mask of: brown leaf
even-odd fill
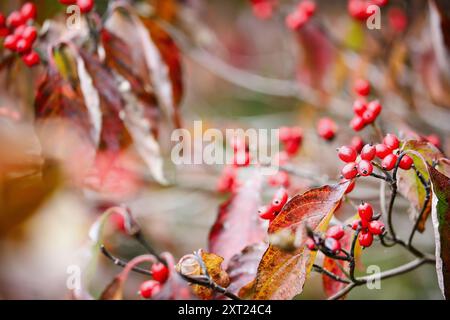
[[[262,178],[260,173],[254,170],[251,175],[230,199],[220,206],[218,215],[209,235],[209,251],[223,257],[225,266],[227,266],[229,261],[234,255],[239,253],[246,247],[253,244],[262,242],[266,234],[265,229],[257,213],[258,209],[261,204],[261,196]]]
[[[313,189],[301,195],[298,195],[288,202],[280,213],[269,226],[269,234],[273,234],[287,229],[294,234],[296,234],[296,250],[289,252],[284,251],[274,245],[270,245],[266,251],[259,265],[256,280],[254,299],[291,299],[296,295],[302,292],[304,283],[309,272],[312,266],[315,254],[310,252],[304,245],[307,237],[305,229],[306,225],[313,230],[323,229],[328,223],[342,198],[349,183],[344,183],[331,186],[326,186]]]

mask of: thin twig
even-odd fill
[[[314,271],[321,273],[327,276],[336,281],[343,283],[347,283],[348,284],[352,282],[348,281],[350,280],[344,279],[333,273],[315,264],[313,266]]]

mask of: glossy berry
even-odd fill
[[[0,27],[5,27],[6,25],[6,19],[4,15],[2,15],[4,14],[0,12]]]
[[[388,4],[389,2],[389,0],[372,0],[375,5],[382,7]]]
[[[90,12],[93,8],[95,3],[94,4],[94,0],[77,0],[76,3],[79,6],[81,14],[82,13],[86,13]]]
[[[383,159],[381,164],[383,168],[384,169],[389,171],[393,169],[394,168],[398,158],[398,156],[392,153],[388,155]]]
[[[350,122],[350,126],[355,132],[360,131],[365,127],[366,123],[364,119],[360,116],[356,115],[357,116],[354,116]]]
[[[284,150],[287,154],[291,156],[296,154],[298,151],[300,147],[300,144],[297,142],[292,140],[285,143]]]
[[[26,2],[21,8],[20,12],[22,16],[25,21],[32,20],[34,20],[36,17],[37,10],[36,5],[30,2]]]
[[[333,253],[336,253],[340,251],[341,247],[340,243],[339,241],[335,239],[330,237],[325,239],[325,243],[324,244],[327,249]]]
[[[327,238],[330,237],[334,239],[339,240],[343,237],[345,233],[343,227],[340,225],[336,225],[331,227],[327,230],[325,237],[326,235]]]
[[[375,235],[379,235],[383,233],[385,228],[384,223],[380,221],[376,220],[369,222],[368,228],[369,232]]]
[[[360,224],[360,220],[354,220],[351,225],[351,227],[353,230],[357,230],[359,228]]]
[[[367,160],[361,160],[358,164],[358,173],[362,176],[366,176],[370,175],[373,171],[373,166],[371,162]]]
[[[68,5],[76,4],[77,0],[58,0],[61,4]]]
[[[372,220],[373,214],[373,210],[372,206],[368,203],[366,202],[362,202],[358,207],[358,213],[361,219],[361,220],[370,221]]]
[[[25,27],[21,35],[22,38],[29,42],[33,42],[36,40],[37,36],[37,31],[35,27],[31,26],[26,26],[28,27]]]
[[[358,240],[360,245],[363,247],[369,247],[372,245],[373,241],[373,237],[372,233],[368,232],[361,232],[358,236]]]
[[[110,217],[111,222],[113,223],[116,229],[123,232],[126,231],[125,222],[125,218],[123,214],[116,212],[118,213],[113,213]]]
[[[375,113],[369,109],[367,109],[362,116],[362,118],[366,124],[370,124],[374,122],[375,121],[377,117]]]
[[[357,166],[355,162],[350,162],[343,167],[341,171],[342,176],[346,179],[351,179],[355,178],[358,173]]]
[[[272,200],[271,204],[273,208],[276,212],[280,211],[282,208],[286,203],[288,199],[288,194],[285,188],[280,188],[275,194]]]
[[[392,151],[384,144],[379,144],[375,145],[376,152],[376,156],[381,159],[384,159],[387,155],[391,154]]]
[[[160,292],[161,288],[161,284],[158,282],[154,280],[150,280],[143,282],[140,286],[139,294],[140,294],[143,298],[148,299]]]
[[[162,263],[158,262],[159,263],[154,263],[151,267],[152,276],[154,280],[158,281],[159,283],[163,283],[167,280],[169,275],[169,271],[167,267]]]
[[[351,16],[356,19],[362,21],[366,20],[369,16],[368,12],[367,14],[367,8],[368,6],[365,0],[349,0],[348,3],[348,11]]]
[[[383,142],[389,149],[394,150],[398,148],[399,146],[399,141],[396,135],[392,134],[388,134],[384,137]]]
[[[359,153],[361,152],[364,145],[364,142],[362,138],[358,136],[354,136],[351,140],[351,146]]]
[[[8,36],[10,34],[10,30],[6,27],[4,27],[0,26],[0,38],[2,38]]]
[[[375,158],[376,154],[376,147],[371,144],[366,144],[361,151],[360,155],[361,159],[371,161]]]
[[[362,116],[365,111],[367,110],[367,106],[365,101],[362,99],[357,99],[353,104],[353,110],[354,114],[359,115],[357,116]]]
[[[4,47],[12,51],[15,51],[16,49],[17,44],[18,40],[18,37],[14,35],[8,35],[4,40],[4,44],[3,42]]]
[[[354,87],[354,89],[355,93],[361,96],[368,96],[370,93],[370,85],[368,81],[364,79],[359,79],[355,82]]]
[[[286,25],[289,29],[294,31],[299,29],[305,25],[308,22],[309,18],[307,14],[303,11],[295,10],[297,11],[292,12],[286,17],[285,22]]]
[[[287,127],[280,127],[278,131],[279,140],[284,143],[288,142],[291,138],[291,128]]]
[[[321,119],[320,119],[317,125],[317,131],[320,137],[321,136],[324,140],[329,140],[333,139],[335,135],[337,130],[337,126],[335,122],[332,119],[328,118],[323,118]]]
[[[367,110],[371,111],[374,115],[376,118],[381,113],[382,109],[382,107],[379,101],[377,100],[373,100],[375,101],[371,101],[367,106]]]
[[[311,238],[307,238],[307,240],[305,242],[306,247],[310,250],[316,250],[316,245],[313,239]]]
[[[21,57],[23,62],[30,68],[35,66],[39,64],[41,61],[40,57],[38,53],[34,51],[28,51],[30,52],[23,53],[22,57]]]
[[[413,163],[413,159],[409,156],[408,155],[404,155],[401,159],[399,163],[399,167],[404,170],[408,170],[412,167]]]
[[[32,42],[28,41],[25,39],[22,38],[18,40],[16,46],[16,51],[20,53],[24,53],[30,50],[32,45]]]
[[[276,212],[273,207],[274,206],[268,205],[264,206],[263,206],[258,210],[258,214],[261,219],[268,220],[272,220],[274,219],[276,215]]]
[[[349,146],[343,146],[338,149],[338,155],[341,160],[347,163],[349,162],[353,162],[355,161],[357,157],[357,153],[355,149],[353,147]]]
[[[10,13],[6,21],[7,26],[14,28],[16,28],[25,23],[25,21],[23,17],[20,13],[19,11],[14,11]]]

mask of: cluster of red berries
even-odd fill
[[[338,127],[336,123],[330,118],[325,117],[320,119],[319,120],[317,124],[317,132],[319,136],[328,141],[332,140],[335,136],[338,129]]]
[[[357,20],[364,21],[368,19],[373,12],[368,8],[372,5],[376,5],[380,7],[387,5],[389,1],[387,0],[349,0],[348,3],[348,11],[351,16]]]
[[[141,283],[139,293],[143,298],[148,299],[160,292],[162,286],[167,280],[169,276],[169,271],[166,265],[162,263],[158,262],[159,263],[154,263],[151,267],[151,271],[153,279],[145,281]]]
[[[76,5],[80,8],[80,12],[83,13],[89,13],[93,8],[95,4],[94,0],[58,0],[61,4],[66,5]]]
[[[299,127],[281,127],[279,130],[279,141],[284,145],[284,150],[289,157],[295,155],[299,150],[301,146],[303,139],[303,130]],[[284,160],[281,157],[280,161]]]
[[[376,145],[376,155],[382,160],[381,164],[383,168],[388,171],[392,170],[395,166],[398,159],[397,150],[399,147],[400,142],[396,135],[392,134],[387,134],[384,138],[382,143]],[[413,159],[407,155],[403,155],[398,165],[401,169],[405,170],[409,170],[413,164]]]
[[[27,2],[19,10],[11,12],[6,18],[1,12],[0,15],[0,37],[5,37],[3,45],[6,48],[21,55],[23,62],[29,67],[39,64],[40,60],[38,53],[32,50],[33,45],[37,37],[37,31],[35,27],[31,25],[32,21],[36,18],[37,10],[36,6],[32,2]]]
[[[315,2],[308,0],[304,0],[298,4],[293,12],[292,12],[286,17],[285,22],[287,27],[292,30],[298,30],[307,23],[314,14],[316,10],[316,6]]]
[[[358,207],[358,214],[360,219],[354,221],[351,226],[353,230],[360,230],[358,237],[359,244],[363,247],[370,247],[373,242],[373,235],[380,235],[384,232],[385,228],[383,222],[379,221],[379,216],[374,218],[373,210],[372,206],[368,203],[362,202]]]
[[[279,188],[275,193],[270,203],[260,208],[258,211],[260,218],[267,220],[273,220],[276,216],[281,210],[288,200],[288,194],[285,188]]]
[[[325,234],[325,239],[315,234],[313,237],[308,237],[305,243],[308,249],[312,251],[317,250],[321,246],[325,247],[330,253],[337,254],[341,249],[341,245],[340,240],[344,237],[345,233],[344,228],[340,225],[335,225],[330,227]]]
[[[373,166],[371,162],[375,157],[376,153],[375,145],[367,144],[362,148],[358,158],[358,153],[353,146],[342,146],[337,149],[339,158],[347,164],[342,168],[341,173],[344,178],[349,180],[355,178],[359,174],[362,176],[366,176],[370,175],[373,171]]]
[[[277,0],[251,0],[252,7],[253,13],[255,16],[261,19],[268,19],[272,16],[274,9],[274,8],[277,4]]]
[[[355,131],[359,131],[363,129],[366,125],[371,124],[375,121],[382,111],[382,107],[378,100],[370,101],[368,104],[365,99],[370,93],[370,85],[367,80],[360,79],[355,83],[354,90],[360,97],[354,101],[353,108],[354,116],[350,123],[350,127]]]

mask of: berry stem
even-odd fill
[[[343,283],[347,283],[347,284],[351,283],[349,280],[342,278],[331,272],[315,264],[313,264],[313,268],[315,272],[321,273],[326,275],[332,279],[339,282]]]
[[[102,243],[100,247],[102,254],[113,262],[114,264],[119,266],[123,268],[124,267],[128,264],[128,261],[120,259],[112,255],[106,248]],[[144,275],[152,276],[151,272],[145,269],[135,266],[134,265],[131,270]]]

